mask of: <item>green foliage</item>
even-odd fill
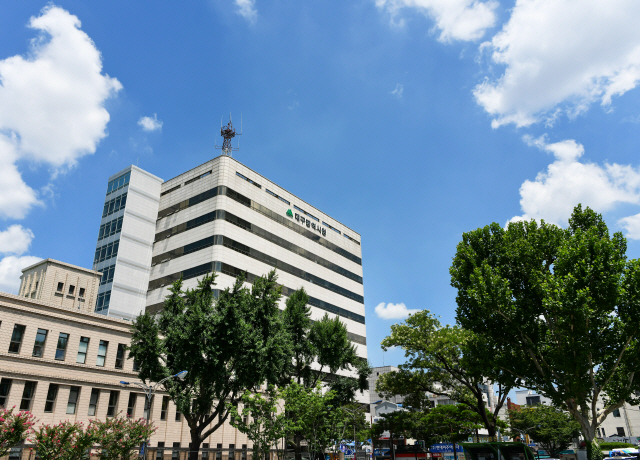
[[[185,369],[189,371],[184,380],[172,379],[163,384],[185,419],[191,431],[191,441],[194,451],[198,449],[202,441],[220,427],[228,417],[230,408],[239,402],[245,391],[259,387],[264,383],[276,383],[281,381],[292,358],[291,342],[287,333],[278,303],[282,291],[273,271],[263,278],[257,278],[250,290],[244,287],[244,277],[238,277],[232,288],[223,290],[215,302],[212,287],[215,283],[215,274],[204,276],[195,289],[182,290],[182,279],[174,283],[164,303],[164,308],[157,319],[151,314],[140,315],[134,322],[129,358],[134,358],[138,362],[140,379],[155,382]]]
[[[398,394],[407,395],[405,404],[416,409],[428,407],[429,403],[425,395],[427,393],[448,397],[478,415],[491,436],[495,436],[499,418],[498,413],[503,405],[509,391],[517,382],[516,378],[485,366],[485,357],[478,350],[478,340],[476,334],[457,326],[442,326],[438,318],[427,310],[423,310],[411,315],[404,323],[391,325],[391,335],[382,341],[383,350],[396,345],[404,349],[407,362],[399,366],[401,371],[384,374],[378,381],[377,391],[387,396]],[[492,413],[487,411],[481,386],[487,383],[488,377],[498,382],[498,402]]]
[[[14,408],[8,409],[0,408],[0,457],[6,455],[13,446],[20,444],[26,439],[34,423],[34,417],[31,413],[22,411],[14,414]]]
[[[308,338],[312,323],[310,319],[310,308],[308,305],[308,296],[303,287],[291,294],[286,302],[286,307],[283,314],[285,327],[291,339],[293,359],[290,364],[282,383],[285,385],[289,383],[290,378],[294,378],[298,384],[311,381],[312,375],[311,365],[316,357],[316,353],[313,344]]]
[[[332,403],[335,396],[334,392],[330,390],[323,393],[320,383],[314,388],[309,388],[295,382],[293,382],[281,391],[287,413],[291,423],[290,428],[291,435],[300,437],[307,440],[309,444],[309,450],[312,456],[312,460],[316,458],[323,458],[325,449],[332,445],[335,439],[340,439],[344,429],[345,413],[340,407],[334,407]]]
[[[280,399],[281,391],[272,385],[268,385],[265,391],[256,393],[246,391],[241,398],[242,408],[241,412],[235,406],[231,406],[230,424],[246,435],[253,443],[254,459],[267,458],[272,446],[277,447],[279,441],[284,440],[290,431],[290,422],[285,415]],[[283,444],[282,451],[286,450]]]
[[[32,432],[30,440],[34,445],[38,455],[41,460],[83,460],[88,458],[88,451],[93,445],[96,439],[94,430],[90,427],[85,431],[82,423],[79,422],[73,423],[67,421],[52,425],[44,425]]]
[[[601,442],[603,443],[599,443],[601,450],[605,451],[609,451],[614,449],[629,448],[636,448],[637,446],[633,444],[621,442]]]
[[[457,318],[461,325],[479,336],[478,344],[490,369],[499,369],[522,381],[521,385],[533,389],[550,398],[554,405],[571,413],[580,424],[591,460],[602,457],[597,444],[592,444],[596,429],[607,415],[626,401],[638,405],[640,401],[633,392],[640,390],[640,381],[635,374],[640,365],[640,261],[626,259],[627,244],[621,233],[610,234],[602,217],[588,208],[576,206],[566,230],[541,221],[540,225],[534,221],[510,223],[506,229],[497,223],[463,234],[450,270],[452,284],[457,290]],[[604,410],[597,406],[604,397]]]
[[[529,407],[523,407],[519,409],[513,409],[508,411],[511,434],[514,437],[521,434],[527,434],[536,442],[553,458],[559,458],[560,452],[567,449],[570,445],[580,434],[580,425],[571,415],[555,407],[544,405]]]
[[[133,420],[129,418],[117,416],[117,417],[108,418],[104,421],[95,420],[91,422],[89,430],[92,434],[94,439],[99,445],[98,451],[101,460],[131,460],[138,457],[138,453],[134,449],[140,447],[142,443],[150,438],[156,429],[152,425],[148,425],[144,419]]]
[[[432,439],[435,437],[436,441],[456,443],[466,439],[477,429],[482,428],[482,419],[477,413],[468,409],[462,405],[439,405],[424,414],[421,421],[425,432],[430,433]]]

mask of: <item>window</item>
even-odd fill
[[[38,329],[34,345],[32,356],[35,357],[42,357],[44,352],[44,348],[48,331],[43,329]]]
[[[101,271],[102,271],[102,276],[100,281],[100,285],[104,285],[109,283],[113,281],[115,266],[115,264],[112,265],[108,267],[104,267]]]
[[[80,288],[79,291],[79,297],[82,298],[84,297],[85,292],[85,288]]]
[[[109,181],[107,190],[106,194],[108,195],[120,189],[129,184],[131,172],[127,172],[127,173],[114,179]]]
[[[319,219],[316,217],[298,207],[299,206],[294,205],[294,209],[295,209],[306,215],[317,222],[319,222]]]
[[[247,446],[248,445],[244,444],[242,446],[241,460],[247,460]]]
[[[229,460],[234,460],[235,456],[235,445],[233,444],[229,444],[229,451],[228,456]]]
[[[135,406],[137,399],[137,394],[133,392],[129,394],[129,398],[127,406],[127,411],[126,416],[131,419],[134,415]]]
[[[106,357],[108,345],[108,341],[106,341],[100,340],[96,363],[96,366],[103,367],[105,366]]]
[[[196,177],[186,181],[184,184],[185,186],[198,180],[211,174],[212,171],[210,170]],[[179,188],[179,185],[178,187],[174,187],[174,188],[169,191],[171,191],[177,188]]]
[[[19,353],[21,346],[21,344],[24,334],[26,326],[15,324],[14,327],[10,342],[9,349],[9,353]]]
[[[175,420],[176,422],[180,422],[181,420],[181,414],[178,409],[176,405],[176,409]]]
[[[71,295],[73,295],[75,291],[75,287],[74,285],[70,285],[69,288],[68,294]]]
[[[30,411],[36,387],[36,382],[30,381],[26,381],[24,385],[23,393],[20,406],[20,410]]]
[[[176,448],[179,449],[180,447],[180,442],[174,442],[173,445],[174,450],[172,452],[172,460],[179,460],[179,450],[176,450]]]
[[[62,282],[58,282],[57,287],[57,292],[63,292],[64,287],[64,283]]]
[[[78,398],[80,391],[80,387],[76,386],[71,386],[69,396],[66,414],[74,414],[76,413],[76,409]]]
[[[222,460],[222,444],[217,444],[216,453],[216,460]]]
[[[339,234],[341,234],[340,230],[337,229],[333,227],[329,224],[323,221],[322,220],[322,224]]]
[[[68,342],[69,334],[65,333],[60,333],[59,336],[55,355],[55,359],[64,361],[65,359],[66,351]]]
[[[621,417],[620,410],[618,409],[616,409],[612,411],[613,418],[614,417]]]
[[[265,189],[267,193],[278,199],[282,201],[288,205],[290,205],[290,202],[287,200],[283,198],[271,191],[267,189]]]
[[[156,460],[162,460],[163,458],[164,449],[165,443],[163,442],[158,442],[158,448],[156,452]]]
[[[106,217],[125,208],[126,205],[127,193],[125,193],[105,203],[102,218]]]
[[[238,172],[236,172],[236,175],[241,178],[255,186],[259,188],[261,188],[261,185],[246,177]]]
[[[540,396],[536,395],[537,396],[527,396],[526,399],[526,405],[530,406],[539,405],[541,404],[541,400]]]
[[[144,407],[143,418],[146,420],[150,419],[150,411],[152,407],[153,403],[154,396],[153,395],[150,402],[148,398],[145,394],[144,403]]]
[[[162,192],[160,196],[163,196],[174,191],[179,189],[181,186],[180,184],[176,186],[163,192]]]
[[[167,411],[170,397],[166,396],[163,396],[161,408],[160,420],[166,420]]]
[[[201,460],[209,460],[209,453],[208,451],[209,447],[209,443],[203,443],[202,446],[203,452],[202,450],[202,455]]]
[[[46,399],[44,410],[45,413],[52,413],[54,409],[57,396],[60,385],[51,383],[48,389]]]
[[[347,235],[348,234],[343,234],[344,237],[357,244],[360,245],[360,242],[353,238]]]
[[[118,369],[123,369],[125,352],[126,346],[125,344],[118,344],[116,357],[115,364],[115,368]]]
[[[8,397],[10,391],[12,380],[10,379],[2,378],[0,381],[0,408],[6,408],[6,401]]]
[[[95,388],[91,390],[88,413],[89,416],[96,416],[98,401],[99,403],[100,390]]]
[[[96,248],[94,258],[94,266],[99,263],[117,256],[119,247],[119,240],[115,240],[117,241],[110,242],[100,247]]]
[[[139,367],[138,363],[134,357],[133,362],[133,370],[134,372],[138,372],[139,371]]]
[[[625,431],[623,427],[617,427],[617,436],[623,437],[627,436],[625,434]]]
[[[121,216],[105,223],[100,226],[98,241],[121,232],[123,217]]]
[[[81,337],[80,340],[78,353],[76,362],[81,364],[85,364],[89,341],[89,337]]]
[[[111,290],[109,290],[98,294],[97,299],[95,310],[96,313],[106,314],[109,308]]]
[[[109,400],[108,404],[107,417],[111,417],[115,416],[116,412],[119,395],[119,391],[113,390],[111,392],[110,390]]]

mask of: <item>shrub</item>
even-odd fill
[[[6,455],[13,446],[20,444],[26,439],[30,430],[34,423],[34,417],[31,413],[22,411],[14,414],[15,406],[9,410],[0,408],[0,457]]]
[[[101,460],[131,460],[139,455],[133,450],[140,446],[145,440],[149,439],[156,429],[152,425],[148,425],[143,419],[134,420],[123,417],[108,418],[106,421],[99,421],[95,420],[91,422],[90,428],[99,446],[99,452]]]
[[[601,442],[603,443],[599,443],[601,449],[604,450],[609,450],[623,448],[632,448],[637,447],[636,445],[628,443],[622,442]]]
[[[85,431],[83,425],[79,422],[73,423],[66,421],[61,423],[53,425],[44,425],[37,430],[34,430],[30,441],[34,444],[39,457],[43,460],[81,460],[87,458],[87,451],[94,443],[95,439],[92,430]]]

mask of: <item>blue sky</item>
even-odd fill
[[[572,208],[580,201],[604,214],[611,228],[629,236],[629,257],[638,257],[640,250],[639,82],[640,78],[640,4],[632,1],[560,0],[409,0],[303,1],[221,0],[178,2],[59,1],[54,4],[27,0],[3,3],[0,24],[0,290],[16,290],[21,268],[47,256],[90,268],[108,176],[133,163],[166,180],[217,155],[220,117],[232,112],[236,121],[243,115],[244,132],[236,158],[362,234],[369,357],[373,365],[401,363],[401,351],[380,352],[379,342],[411,309],[429,309],[451,323],[455,314],[455,292],[449,285],[448,267],[462,233],[494,221],[504,224],[515,218],[541,218],[564,226]]]

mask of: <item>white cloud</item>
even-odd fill
[[[382,319],[405,319],[410,315],[418,312],[418,309],[408,309],[404,303],[394,304],[390,303],[386,304],[382,302],[375,307],[375,312],[378,317]]]
[[[236,5],[238,8],[237,12],[251,23],[251,24],[255,24],[257,20],[257,11],[255,7],[255,0],[234,0]]]
[[[524,215],[514,217],[511,221],[527,219],[545,219],[545,221],[561,225],[565,225],[574,207],[578,204],[591,207],[597,212],[603,213],[612,209],[619,204],[640,204],[640,171],[628,165],[610,164],[600,165],[588,162],[581,162],[580,158],[584,155],[584,147],[572,139],[549,144],[545,136],[535,139],[525,135],[524,141],[554,155],[555,161],[549,165],[546,171],[539,173],[533,181],[525,180],[520,189],[521,198],[520,203]]]
[[[20,257],[12,256],[8,256],[0,260],[0,291],[17,294],[20,284],[21,270],[42,260],[42,258],[33,256],[24,256]]]
[[[14,224],[4,231],[0,231],[0,253],[20,255],[26,252],[28,249],[34,236],[33,232],[29,229],[24,228],[20,225]]]
[[[77,17],[56,6],[46,6],[41,15],[30,19],[29,26],[41,34],[31,42],[31,48],[26,56],[15,55],[0,61],[0,133],[0,206],[0,217],[23,218],[31,207],[38,202],[36,193],[22,179],[16,165],[19,160],[24,159],[53,166],[53,176],[73,166],[81,156],[94,153],[98,142],[106,135],[106,126],[110,117],[104,106],[104,101],[120,89],[121,85],[117,80],[102,74],[101,55],[88,35],[79,29],[80,23]]]
[[[492,0],[483,1],[477,0],[376,0],[376,6],[381,9],[385,9],[391,16],[392,23],[402,26],[405,21],[399,17],[401,9],[411,8],[421,12],[435,21],[434,29],[439,30],[439,42],[450,42],[454,40],[473,41],[480,39],[488,28],[493,27],[496,21],[495,9],[498,5],[498,1]]]
[[[517,0],[509,20],[492,40],[482,45],[481,50],[491,50],[492,62],[505,67],[504,73],[496,80],[487,79],[473,89],[476,100],[494,118],[491,124],[494,128],[504,124],[513,123],[519,127],[539,122],[551,124],[561,113],[573,117],[587,110],[590,104],[597,101],[608,107],[613,96],[618,96],[634,88],[640,79],[640,27],[636,24],[640,13],[640,2],[629,0]]]
[[[403,85],[398,83],[393,91],[391,91],[391,94],[399,98],[402,98],[403,92]]]
[[[154,113],[153,118],[145,116],[146,117],[141,117],[138,123],[143,129],[145,131],[152,131],[161,130],[164,122],[157,120],[157,114]]]

